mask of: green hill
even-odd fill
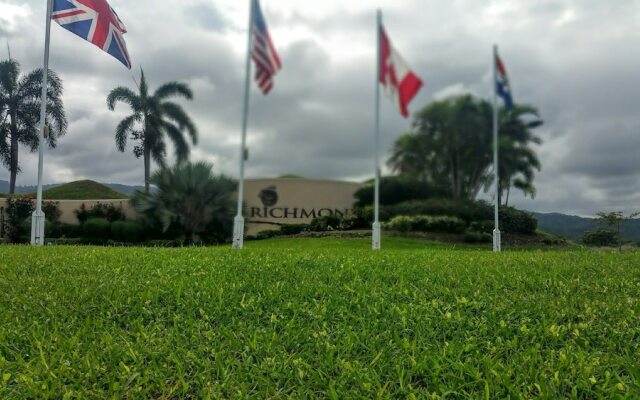
[[[120,199],[127,199],[127,196],[99,183],[89,180],[83,180],[64,184],[44,191],[43,198],[49,200],[97,200]]]

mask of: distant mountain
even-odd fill
[[[538,225],[540,230],[567,238],[571,240],[577,241],[581,239],[584,233],[590,230],[596,229],[600,227],[593,218],[587,218],[556,213],[534,213],[538,220]],[[623,239],[629,241],[640,242],[640,219],[636,219],[624,224],[622,231]]]
[[[29,193],[35,193],[37,189],[37,186],[16,186],[16,193],[22,193],[20,194]],[[7,194],[9,190],[10,185],[8,181],[0,180],[0,193]],[[43,190],[45,190],[59,186],[61,184],[50,184],[46,185],[43,185]]]
[[[102,183],[102,185],[106,186],[117,192],[121,193],[130,197],[136,190],[143,191],[145,186],[132,186],[120,184],[110,183]],[[31,193],[35,193],[37,189],[37,186],[16,186],[16,193],[24,194]],[[0,180],[0,193],[5,194],[9,192],[9,182],[4,180]],[[63,185],[61,184],[49,184],[43,186],[43,190],[51,189]]]

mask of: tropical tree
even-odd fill
[[[152,159],[164,169],[167,150],[166,136],[170,139],[175,149],[176,158],[179,163],[185,161],[189,158],[190,152],[187,136],[191,139],[192,144],[197,144],[198,137],[195,125],[191,119],[181,106],[169,99],[180,97],[189,100],[193,100],[193,93],[187,84],[176,82],[169,82],[158,88],[155,92],[151,93],[143,71],[141,71],[141,77],[137,93],[126,87],[118,87],[112,90],[107,99],[108,108],[114,112],[117,103],[122,102],[130,107],[132,114],[121,121],[117,127],[115,136],[116,146],[119,151],[124,152],[129,138],[137,142],[133,150],[136,158],[144,157],[145,193],[149,192],[150,164]]]
[[[412,132],[402,135],[396,142],[388,163],[394,172],[424,182],[430,183],[435,187],[445,189],[453,199],[475,199],[482,188],[492,183],[493,177],[491,173],[493,165],[492,119],[493,115],[491,103],[485,100],[476,98],[469,94],[431,103],[417,113],[414,122]],[[532,134],[532,130],[543,124],[532,107],[524,106],[509,110],[501,110],[499,116],[501,135],[500,147],[501,173],[501,192],[509,192],[512,186],[524,190],[529,194],[534,194],[536,189],[533,185],[534,171],[541,168],[534,150],[530,147],[531,143],[540,143],[539,139]]]
[[[535,172],[541,170],[541,163],[531,144],[542,144],[541,139],[533,134],[533,130],[540,127],[543,123],[534,107],[517,105],[511,110],[501,110],[500,117],[500,144],[499,151],[500,203],[505,199],[504,204],[508,206],[511,188],[516,188],[523,192],[525,196],[535,197],[536,189],[533,183]]]
[[[187,244],[192,243],[198,240],[209,242],[222,242],[228,239],[232,232],[233,219],[235,203],[232,196],[237,185],[234,181],[222,175],[215,175],[211,164],[203,162],[192,163],[186,162],[177,165],[170,169],[166,168],[156,171],[150,180],[156,189],[150,193],[143,193],[139,192],[132,198],[132,202],[136,209],[147,217],[147,221],[150,225],[161,229],[163,233],[179,237]]]
[[[32,152],[37,151],[39,146],[39,133],[40,113],[43,70],[37,69],[25,75],[21,75],[19,63],[15,60],[11,59],[0,62],[0,161],[10,172],[10,195],[15,192],[17,175],[20,171],[19,156],[19,145],[26,146]],[[54,72],[49,69],[48,76],[47,99],[47,121],[49,128],[49,134],[46,139],[50,148],[56,148],[57,140],[67,132],[67,122],[62,99],[63,89],[62,82]]]

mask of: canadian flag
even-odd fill
[[[409,117],[408,105],[419,91],[423,84],[422,80],[413,72],[407,63],[392,45],[387,35],[383,26],[380,26],[380,82],[384,87],[386,95],[395,103],[401,113],[405,118]]]

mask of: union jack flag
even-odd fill
[[[131,62],[123,36],[127,31],[123,23],[106,0],[53,0],[53,8],[51,18],[64,28],[92,43],[124,64],[127,68],[131,69]]]
[[[253,0],[252,7],[253,7],[252,34],[251,56],[256,66],[255,80],[265,96],[273,89],[273,78],[282,67],[280,59],[273,44],[263,15],[258,0]]]

